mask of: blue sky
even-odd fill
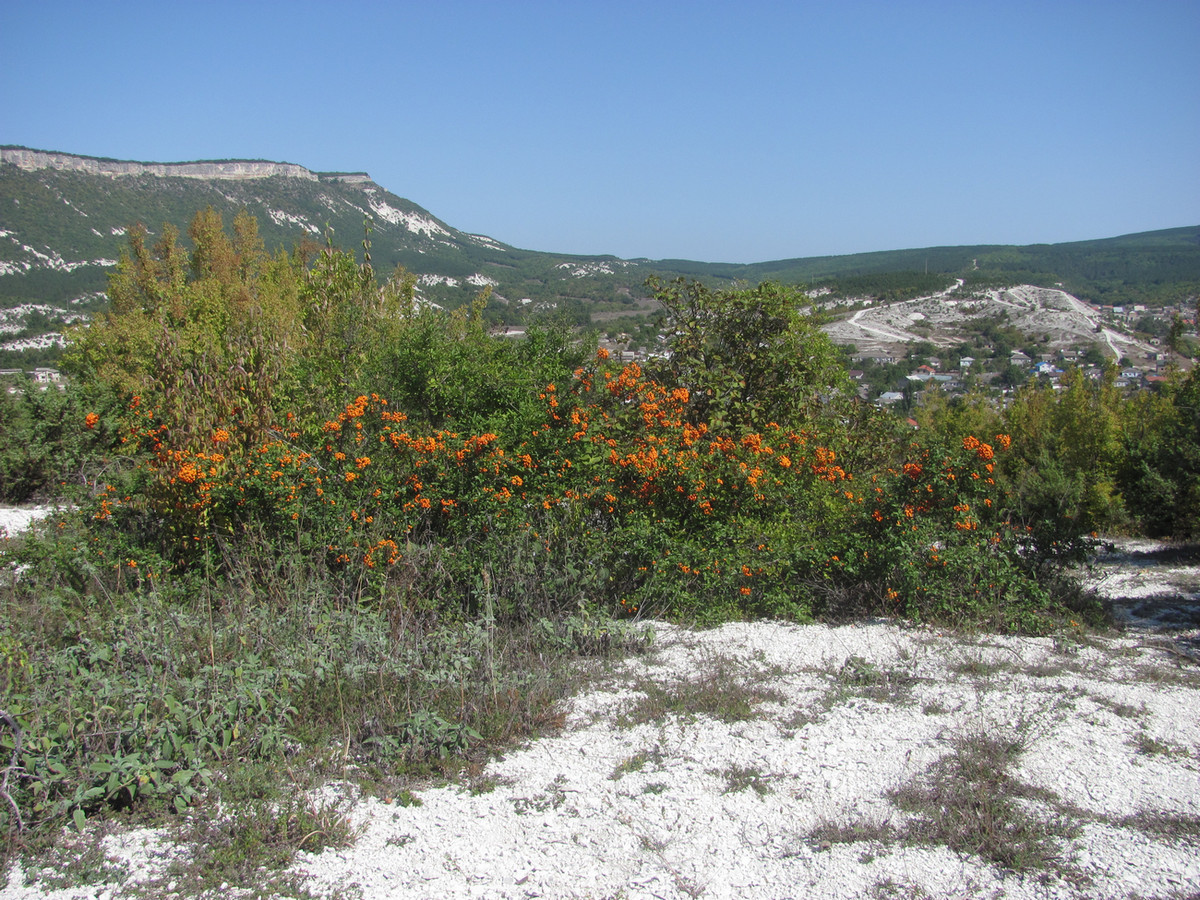
[[[738,262],[951,244],[1060,242],[1200,223],[1200,2],[793,2],[390,2],[65,2],[6,0],[0,6],[0,143],[151,162],[235,157],[286,160],[318,170],[360,170],[454,226],[537,251]]]

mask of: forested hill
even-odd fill
[[[492,285],[501,299],[512,301],[515,309],[565,298],[600,304],[614,295],[603,260],[523,251],[487,237],[460,231],[416,204],[377,185],[366,173],[316,173],[298,166],[256,161],[213,161],[183,164],[143,164],[7,148],[0,148],[0,307],[27,300],[59,306],[105,289],[107,276],[127,241],[127,228],[137,222],[157,234],[167,222],[184,232],[196,213],[212,205],[229,224],[242,209],[254,215],[267,247],[289,249],[304,241],[323,244],[327,238],[342,247],[358,247],[366,237],[364,224],[369,221],[372,258],[377,270],[388,271],[401,264],[421,277],[420,289],[427,298],[453,307],[471,299],[486,285]]]
[[[1055,244],[950,246],[783,260],[743,265],[725,265],[674,260],[661,260],[662,267],[697,277],[720,277],[751,282],[778,281],[785,283],[826,284],[846,293],[876,294],[920,280],[918,274],[944,280],[943,275],[956,275],[977,281],[1062,287],[1072,294],[1097,303],[1145,302],[1153,304],[1172,303],[1200,291],[1200,225],[1102,239]]]
[[[22,304],[36,304],[85,314],[103,305],[107,278],[127,241],[127,228],[139,221],[155,234],[168,222],[184,233],[195,213],[212,205],[229,224],[240,210],[254,214],[267,247],[289,249],[304,241],[356,247],[364,241],[364,222],[371,221],[371,254],[377,271],[389,271],[400,264],[418,276],[422,296],[452,308],[469,301],[486,285],[494,289],[487,316],[497,323],[517,324],[552,311],[576,323],[605,322],[653,310],[644,283],[648,275],[696,277],[712,283],[777,281],[827,289],[843,295],[901,299],[926,293],[959,276],[978,283],[1061,285],[1076,296],[1096,302],[1176,303],[1200,291],[1200,226],[1055,245],[942,247],[784,260],[745,265],[674,260],[621,260],[611,256],[582,256],[518,249],[493,238],[460,231],[423,208],[375,183],[366,173],[317,173],[296,164],[238,160],[161,164],[113,160],[0,146],[0,312]]]

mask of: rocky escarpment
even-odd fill
[[[367,173],[315,173],[299,165],[258,160],[231,160],[172,163],[149,163],[99,158],[27,149],[22,147],[2,147],[0,151],[0,163],[11,163],[26,171],[52,169],[113,177],[146,175],[203,179],[245,180],[279,176],[313,181],[328,180],[357,182],[371,181]]]
[[[321,172],[316,173],[321,181],[330,181],[351,184],[373,183],[370,174],[363,172]]]

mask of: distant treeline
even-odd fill
[[[824,287],[829,288],[835,296],[848,298],[869,297],[884,301],[900,301],[933,294],[945,290],[953,284],[953,278],[943,273],[928,273],[912,271],[881,273],[845,276],[828,280],[812,285],[812,289]]]
[[[672,260],[659,263],[666,269],[697,278],[830,286],[838,295],[919,296],[948,284],[947,277],[963,277],[969,286],[1009,285],[1026,283],[1051,287],[1060,285],[1071,294],[1099,303],[1142,303],[1157,305],[1177,303],[1200,294],[1200,227],[1192,226],[1091,241],[1021,246],[987,245],[929,248],[785,260],[746,265],[690,263]]]

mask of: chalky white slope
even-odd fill
[[[496,787],[481,794],[456,786],[418,792],[423,805],[406,807],[367,797],[350,803],[350,816],[362,832],[352,847],[303,858],[298,865],[316,894],[359,894],[372,898],[522,898],[847,897],[879,896],[1048,898],[1174,897],[1200,890],[1200,734],[1200,670],[1177,666],[1178,657],[1131,637],[1082,645],[1048,639],[984,637],[973,641],[882,624],[836,627],[736,623],[707,633],[661,627],[657,654],[622,665],[605,689],[576,698],[564,731],[490,765],[485,775]],[[822,825],[903,826],[908,818],[885,795],[919,777],[959,739],[981,736],[1010,736],[1024,743],[1012,776],[1042,793],[1019,802],[1038,818],[1066,817],[1079,825],[1078,836],[1060,841],[1060,857],[1047,874],[1014,875],[980,857],[895,840],[843,842],[822,839]],[[630,727],[625,720],[650,681],[665,684],[726,678],[778,693],[747,721],[729,724],[704,716],[672,716]],[[879,701],[857,693],[846,673],[856,667],[908,685],[898,697]],[[1191,835],[1165,837],[1144,824],[1164,816],[1191,817]]]

